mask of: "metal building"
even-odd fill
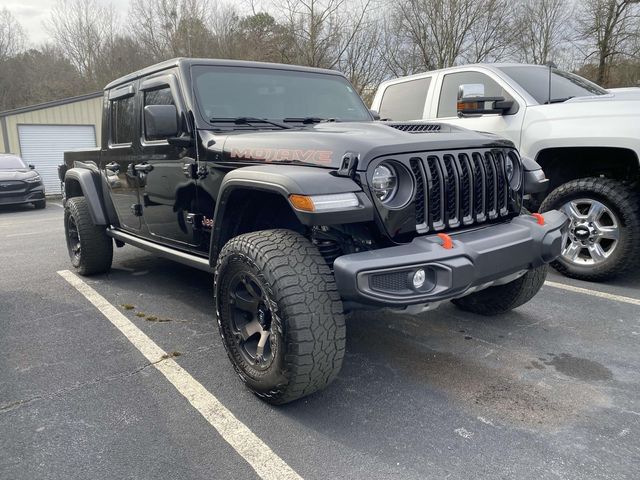
[[[0,152],[19,154],[27,164],[33,164],[42,177],[48,194],[57,194],[61,193],[57,170],[58,165],[63,162],[63,151],[100,147],[100,131],[102,119],[102,91],[8,111],[0,112]]]

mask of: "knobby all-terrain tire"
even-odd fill
[[[522,305],[532,299],[538,292],[544,283],[548,272],[547,264],[528,271],[525,275],[513,281],[506,284],[487,288],[478,292],[453,300],[454,304],[463,310],[482,315],[489,316],[506,313]]]
[[[44,200],[35,201],[33,204],[36,210],[37,209],[42,209],[46,208],[46,199],[42,199]]]
[[[82,275],[90,275],[108,272],[111,267],[113,255],[113,240],[107,235],[105,226],[97,226],[93,222],[86,199],[82,197],[74,197],[67,200],[65,207],[64,221],[67,246],[72,264],[77,272]],[[77,238],[73,236],[73,225],[77,234]],[[79,251],[74,250],[79,244]]]
[[[267,230],[240,235],[230,240],[221,251],[214,273],[214,293],[219,329],[227,353],[236,372],[248,388],[259,397],[272,404],[284,404],[308,395],[325,387],[335,379],[341,367],[345,351],[346,329],[342,303],[336,288],[333,275],[317,247],[304,237],[290,230]],[[259,371],[242,355],[236,334],[235,338],[232,330],[229,286],[233,275],[243,270],[258,278],[272,308],[271,321],[271,333],[277,349],[267,371]]]
[[[541,212],[559,208],[571,200],[582,198],[592,198],[602,203],[616,215],[621,224],[619,241],[611,255],[602,263],[590,266],[573,265],[561,257],[550,264],[559,272],[569,277],[590,281],[603,281],[632,272],[640,266],[640,195],[631,187],[613,179],[601,178],[583,178],[568,182],[555,189],[544,201],[540,208]]]

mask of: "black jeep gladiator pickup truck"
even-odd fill
[[[240,378],[256,395],[274,404],[290,402],[325,387],[339,373],[345,349],[345,312],[360,308],[390,308],[416,314],[449,299],[462,309],[486,315],[504,313],[532,299],[544,282],[547,264],[559,256],[567,218],[557,211],[531,215],[521,213],[524,192],[537,190],[544,177],[535,162],[522,162],[512,143],[494,136],[436,123],[409,124],[377,122],[344,76],[338,72],[294,66],[222,60],[178,59],[158,64],[114,81],[105,88],[101,149],[66,154],[60,173],[64,182],[66,239],[71,262],[79,274],[88,275],[109,271],[114,247],[130,244],[182,263],[213,272],[215,314],[227,353]]]

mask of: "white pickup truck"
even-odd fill
[[[433,71],[387,81],[378,88],[372,106],[382,119],[401,121],[429,119],[499,135],[512,141],[524,156],[533,159],[541,165],[551,182],[548,190],[531,198],[530,207],[542,210],[561,209],[571,218],[571,226],[561,257],[553,264],[559,271],[571,277],[594,281],[607,279],[637,269],[640,265],[640,89],[619,89],[608,91],[577,75],[544,66],[519,64],[476,64]]]

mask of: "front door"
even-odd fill
[[[520,142],[520,135],[525,113],[524,101],[516,96],[506,85],[502,85],[484,73],[476,71],[463,71],[443,75],[440,79],[439,96],[436,107],[436,118],[440,121],[477,131],[493,133],[510,140],[518,147]],[[459,117],[457,111],[457,104],[459,87],[466,84],[482,84],[484,88],[484,95],[490,97],[503,97],[507,100],[514,101],[514,107],[511,112],[504,114],[488,114]]]
[[[194,149],[170,145],[166,138],[154,138],[147,134],[144,122],[144,107],[148,105],[172,105],[176,106],[179,117],[183,118],[182,101],[178,98],[175,77],[169,73],[146,81],[141,84],[141,114],[143,121],[141,148],[141,154],[135,167],[139,173],[140,183],[140,192],[144,213],[143,218],[149,235],[157,240],[189,248],[198,247],[202,240],[200,233],[201,221],[196,212],[197,198],[196,162]]]
[[[122,229],[137,232],[141,229],[141,211],[139,198],[137,173],[134,169],[135,147],[135,135],[138,116],[135,106],[135,89],[133,84],[110,91],[108,101],[108,113],[107,117],[109,134],[101,153],[101,161],[100,168],[105,176],[113,203]]]

